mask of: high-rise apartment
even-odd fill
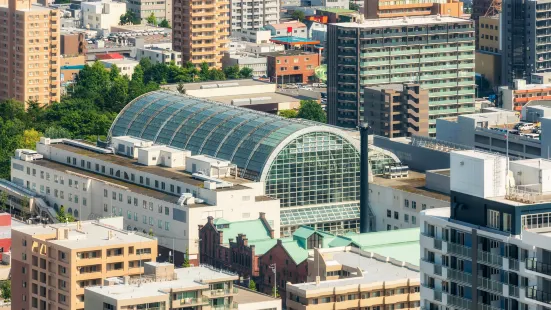
[[[484,79],[488,82],[490,89],[499,86],[501,82],[501,75],[502,71],[501,66],[501,37],[500,33],[501,29],[500,22],[500,15],[496,15],[492,16],[481,16],[478,20],[476,37],[477,41],[476,58],[476,73],[481,74]]]
[[[451,169],[451,207],[428,210],[421,215],[421,308],[426,309],[538,310],[548,309],[551,298],[551,250],[550,243],[551,221],[550,178],[542,177],[551,173],[551,161],[542,159],[532,159],[507,162],[505,156],[470,151],[452,152],[450,159]]]
[[[231,32],[263,28],[263,25],[279,23],[279,1],[275,0],[263,0],[259,1],[255,0],[231,0]]]
[[[143,267],[144,262],[154,262],[157,257],[157,240],[147,235],[139,235],[133,232],[123,231],[123,217],[118,217],[100,220],[50,225],[28,225],[12,227],[12,268],[11,272],[12,290],[12,309],[84,310],[84,291],[86,286],[102,285],[107,277],[138,276],[144,272]]]
[[[365,12],[365,17],[369,19],[405,17],[435,15],[437,14],[456,17],[461,17],[463,13],[463,2],[456,0],[434,0],[430,1],[420,0],[395,1],[389,0],[365,0],[364,2]]]
[[[60,63],[59,59],[60,53],[60,12],[37,5],[31,0],[0,0],[0,100],[12,98],[24,102],[32,100],[45,104],[60,100]]]
[[[137,17],[139,17],[143,24],[147,24],[147,18],[153,14],[156,18],[158,23],[166,19],[171,25],[172,23],[173,12],[172,9],[173,5],[172,0],[158,0],[154,1],[138,0],[134,0],[132,1],[127,1],[127,6],[128,10],[134,12]]]
[[[435,122],[437,118],[474,112],[475,81],[474,76],[474,27],[472,21],[451,17],[429,16],[421,17],[370,20],[359,23],[341,23],[328,25],[327,43],[328,109],[328,124],[352,128],[356,127],[363,119],[364,88],[369,86],[409,82],[416,83],[429,90],[429,135],[436,133]]]
[[[224,0],[217,1],[211,0],[204,1],[192,0],[174,0],[173,25],[173,49],[182,53],[183,62],[190,62],[197,66],[205,62],[211,67],[221,67],[221,62],[224,52],[228,50],[230,27],[230,0]]]
[[[506,39],[502,40],[501,67],[502,71],[501,78],[501,85],[512,86],[515,79],[524,79],[530,82],[532,73],[538,73],[551,71],[551,40],[549,39],[551,20],[551,3],[545,0],[525,1],[515,0],[504,5],[500,17],[501,36]]]

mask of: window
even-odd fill
[[[422,204],[422,210],[425,210],[426,208],[426,204]]]
[[[398,220],[399,218],[399,213],[395,211],[394,214],[394,218]]]
[[[416,202],[414,201],[411,202],[411,207],[412,209],[416,209]]]
[[[404,222],[409,223],[409,215],[408,214],[404,214]]]
[[[391,210],[387,210],[387,216],[388,218],[392,218],[392,211]]]
[[[412,216],[411,219],[411,223],[415,225],[416,223],[416,216]]]
[[[104,189],[104,197],[108,197],[108,193],[107,189]]]
[[[387,224],[387,231],[388,231],[392,230],[392,226]]]
[[[147,216],[143,215],[143,224],[147,224]]]
[[[406,199],[404,201],[404,206],[407,208],[409,208],[409,201],[410,200]]]
[[[170,230],[170,223],[169,222],[165,222],[165,230],[168,231]]]
[[[170,209],[167,207],[165,207],[165,215],[169,215],[170,213]]]
[[[500,215],[499,211],[488,209],[487,214],[487,225],[488,227],[496,229],[500,229]]]
[[[507,213],[503,213],[503,231],[510,232],[511,232],[511,218],[512,218],[511,214]]]
[[[158,228],[161,228],[161,230],[163,226],[162,225],[163,221],[162,220],[158,220]]]

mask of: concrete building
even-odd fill
[[[500,28],[501,36],[508,39],[502,40],[501,75],[501,85],[512,86],[515,79],[523,79],[531,83],[530,78],[532,73],[550,72],[551,68],[551,59],[548,55],[548,51],[551,47],[551,42],[547,40],[547,32],[546,25],[551,22],[551,16],[547,12],[549,8],[548,2],[544,0],[526,2],[514,0],[512,3],[502,6],[502,10],[500,20]]]
[[[63,92],[65,92],[67,85],[75,81],[77,77],[79,72],[83,69],[86,62],[86,58],[84,55],[76,56],[67,56],[63,55],[60,59],[61,63],[60,71],[61,85]]]
[[[114,65],[119,69],[122,76],[126,75],[127,77],[131,79],[134,72],[134,69],[139,65],[139,61],[132,59],[128,58],[125,58],[121,59],[105,59],[99,60],[105,67],[105,68],[109,69]]]
[[[107,278],[118,276],[136,276],[143,273],[143,263],[151,261],[155,261],[157,257],[157,241],[152,237],[125,231],[122,217],[98,220],[50,225],[26,225],[12,228],[12,269],[11,273],[12,289],[12,309],[66,309],[71,310],[84,309],[85,287],[99,285]]]
[[[526,80],[522,80],[515,80],[512,86],[503,86],[499,87],[498,100],[498,105],[502,107],[503,109],[513,111],[521,111],[524,105],[531,101],[540,100],[551,100],[551,84],[527,84]]]
[[[286,283],[286,304],[289,309],[305,310],[313,307],[339,309],[364,309],[368,307],[384,309],[399,308],[418,309],[420,304],[420,293],[419,264],[418,255],[419,245],[417,241],[400,244],[391,242],[387,245],[383,244],[378,246],[359,248],[353,246],[347,247],[324,249],[314,248],[312,258],[308,260],[308,266],[309,274],[307,283]],[[386,237],[380,233],[372,233],[378,235],[373,237]],[[371,234],[363,234],[366,239]]]
[[[162,256],[167,257],[167,252],[176,250],[174,259],[178,265],[183,262],[183,253],[188,249],[190,262],[196,265],[199,243],[197,226],[205,222],[208,216],[224,217],[230,220],[239,220],[250,217],[250,209],[265,212],[278,237],[279,231],[279,201],[265,196],[261,183],[230,177],[230,171],[237,169],[227,161],[203,155],[191,156],[189,151],[154,144],[150,141],[128,137],[114,137],[111,145],[117,152],[69,140],[51,140],[44,138],[37,145],[38,152],[20,151],[12,160],[12,181],[17,184],[40,194],[48,204],[50,213],[55,214],[63,205],[66,211],[78,219],[101,218],[111,216],[124,216],[124,227],[128,230],[136,230],[146,234],[150,233],[158,237]]]
[[[248,29],[232,30],[231,36],[236,39],[248,42],[259,44],[269,43],[271,36],[271,31],[263,28],[258,29]]]
[[[435,15],[439,14],[443,16],[462,17],[463,13],[463,2],[456,0],[436,0],[432,1],[414,0],[410,0],[398,3],[396,1],[384,0],[364,0],[364,14],[365,18],[369,19],[388,18],[405,17],[422,16]]]
[[[286,22],[282,23],[265,25],[264,29],[270,30],[272,37],[287,36],[291,35],[295,37],[303,38],[307,38],[307,32],[308,34],[307,28],[305,24],[297,21]]]
[[[182,66],[182,53],[174,51],[170,49],[160,48],[153,46],[147,46],[149,47],[136,48],[135,54],[135,58],[139,61],[143,58],[148,58],[152,64],[162,63],[169,64],[173,61],[176,66]]]
[[[249,196],[265,195],[274,198],[273,202],[258,201],[267,204],[266,211],[260,210],[260,206],[256,207],[255,212],[266,212],[266,218],[271,219],[278,199],[281,205],[280,217],[281,227],[273,226],[274,230],[289,234],[300,225],[323,224],[327,231],[335,233],[351,226],[358,227],[359,208],[359,142],[352,132],[318,123],[287,119],[238,107],[190,97],[167,91],[157,91],[145,95],[130,103],[118,116],[110,129],[109,140],[114,142],[118,136],[134,135],[140,138],[149,138],[159,143],[187,150],[193,153],[213,156],[237,165],[237,180],[257,184],[258,194]],[[382,174],[385,165],[400,162],[395,155],[375,147],[370,147],[369,157],[372,174]],[[225,83],[221,85],[203,87],[201,91],[225,93],[229,91]],[[213,218],[225,217],[225,213],[214,213]],[[146,122],[135,121],[139,116],[148,118]],[[318,163],[315,168],[310,166],[311,160]],[[333,173],[327,174],[328,165]],[[241,214],[234,211],[236,218]]]
[[[500,15],[496,15],[492,16],[483,16],[479,17],[477,28],[478,29],[477,36],[478,47],[476,51],[476,65],[475,72],[481,74],[484,79],[488,81],[490,89],[493,89],[501,84],[501,76],[502,72],[501,67],[501,54],[502,46],[500,31]]]
[[[37,5],[30,0],[0,0],[0,52],[0,100],[13,98],[21,102],[36,101],[42,104],[48,104],[52,102],[59,102],[61,94],[60,80],[59,76],[60,72],[60,11]]]
[[[317,7],[333,9],[345,9],[345,10],[349,9],[349,2],[348,2],[344,0],[301,0],[301,6],[304,7]]]
[[[267,76],[277,84],[296,83],[309,83],[314,82],[315,74],[314,69],[320,65],[320,56],[318,53],[306,52],[299,50],[286,50],[288,51],[265,53],[262,55],[267,57]]]
[[[258,54],[273,52],[284,51],[286,47],[280,44],[271,43],[253,43],[245,41],[240,41],[232,40],[229,44],[229,48],[228,53],[233,54],[241,52],[246,53],[250,53],[256,55],[260,55]]]
[[[414,135],[428,136],[429,132],[429,91],[420,87],[418,84],[386,84],[388,85],[366,87],[364,90],[364,118],[370,126],[373,134],[390,138],[399,137],[404,137]]]
[[[279,1],[273,0],[264,0],[260,1],[246,0],[231,0],[230,5],[231,10],[230,14],[231,18],[231,33],[250,30],[257,30],[268,24],[275,24],[279,23],[280,10],[279,5]]]
[[[207,3],[200,1],[174,0],[174,20],[172,24],[172,41],[174,50],[182,53],[182,58],[183,62],[190,62],[197,66],[205,62],[211,67],[221,67],[221,62],[224,51],[228,50],[229,37],[230,33],[230,0],[212,1]]]
[[[69,56],[84,55],[87,53],[87,48],[86,33],[82,31],[64,30],[62,28],[60,41],[61,45],[61,55]]]
[[[531,80],[533,84],[551,84],[551,72],[545,72],[543,73],[533,73],[531,77]]]
[[[82,16],[82,24],[84,28],[90,29],[110,31],[111,27],[119,24],[121,15],[125,14],[127,10],[127,4],[124,2],[118,2],[110,0],[103,0],[95,2],[81,2]]]
[[[364,102],[364,88],[370,86],[400,83],[416,83],[429,90],[429,135],[435,135],[437,118],[472,113],[474,109],[475,84],[474,75],[474,29],[471,21],[452,17],[427,16],[407,18],[368,20],[362,23],[341,23],[328,25],[327,47],[328,123],[344,127],[355,128],[363,119],[361,108]]]
[[[132,279],[124,278],[111,278],[106,280],[106,285],[90,287],[85,290],[86,302],[85,310],[108,309],[116,310],[133,309],[164,309],[169,310],[188,309],[241,309],[245,310],[260,309],[270,309],[281,310],[281,300],[236,286],[232,282],[238,278],[235,274],[220,270],[214,269],[208,266],[174,269],[174,265],[166,263],[145,263],[145,273],[139,278]]]
[[[222,61],[222,67],[224,68],[233,66],[237,65],[240,69],[244,68],[248,68],[252,69],[252,77],[267,77],[267,57],[258,56],[258,54],[246,53],[235,53],[225,52]]]
[[[543,159],[510,161],[499,155],[469,151],[451,153],[451,198],[453,202],[450,207],[424,211],[421,217],[421,307],[432,309],[454,308],[467,309],[543,309],[549,302],[548,271],[549,235],[550,225],[548,215],[550,211],[549,196],[549,179],[545,176],[550,172],[551,162]]]
[[[127,9],[135,13],[141,20],[143,25],[147,23],[147,19],[153,13],[157,20],[158,23],[166,19],[170,25],[173,25],[173,0],[161,0],[155,1],[137,0],[127,1]]]

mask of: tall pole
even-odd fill
[[[361,145],[360,160],[360,233],[366,233],[370,231],[370,221],[369,198],[369,180],[368,145],[368,131],[369,127],[367,123],[365,122],[360,124]]]
[[[175,265],[175,252],[174,248],[175,248],[174,244],[175,242],[173,237],[172,239],[172,262],[174,267]]]

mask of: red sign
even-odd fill
[[[287,27],[287,33],[292,33],[292,27]]]

